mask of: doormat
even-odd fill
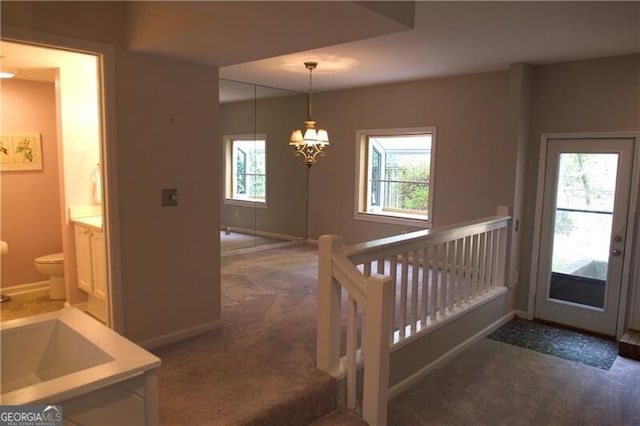
[[[555,327],[515,317],[515,318],[486,337],[488,338],[561,358],[606,370],[610,369],[618,354],[617,342],[610,340],[574,331]]]

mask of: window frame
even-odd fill
[[[423,127],[375,129],[360,129],[356,131],[356,170],[354,206],[354,219],[358,220],[410,226],[425,228],[431,228],[433,221],[433,210],[435,190],[436,150],[436,127],[432,126]],[[391,213],[367,212],[367,207],[371,202],[371,193],[368,189],[368,183],[372,176],[372,170],[368,167],[369,155],[376,148],[367,143],[370,136],[395,136],[425,134],[431,134],[431,146],[429,180],[429,196],[426,219],[398,216]]]
[[[248,207],[268,208],[268,142],[266,133],[258,133],[256,134],[236,134],[223,136],[224,148],[224,161],[223,166],[224,180],[223,203],[226,205],[232,205]],[[234,141],[241,141],[253,140],[258,141],[264,140],[265,152],[265,172],[264,176],[265,196],[264,201],[234,198],[234,181],[233,172],[234,174],[233,158],[234,152],[233,147]]]

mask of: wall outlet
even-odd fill
[[[166,206],[178,206],[177,188],[166,188],[161,190],[161,206],[165,207]]]
[[[235,211],[235,217],[239,217],[240,213],[239,214],[239,209],[236,208]]]

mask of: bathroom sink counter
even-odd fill
[[[140,418],[146,417],[153,425],[156,415],[156,370],[162,362],[157,357],[75,308],[66,308],[59,311],[6,322],[0,326],[2,341],[2,385],[1,403],[11,405],[38,404],[64,404],[64,417],[79,418],[89,410],[95,413],[96,405],[106,393],[112,396],[116,391],[122,393],[122,388],[109,388],[125,383],[124,388],[139,388],[144,399],[134,395],[133,399],[141,408]]]
[[[103,220],[102,216],[88,216],[86,217],[76,217],[71,219],[71,222],[85,226],[93,229],[98,231],[102,231],[103,225]]]

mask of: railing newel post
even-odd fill
[[[316,358],[317,368],[328,373],[337,372],[340,367],[340,328],[341,306],[341,286],[333,279],[332,266],[332,257],[334,252],[342,249],[342,237],[335,235],[322,235],[319,240],[318,261],[318,293],[317,328],[317,341]]]
[[[394,286],[392,279],[387,276],[375,275],[369,278],[369,284],[367,290],[367,319],[368,323],[364,340],[365,349],[367,356],[365,361],[363,399],[363,418],[370,426],[386,426],[388,391],[390,347],[392,328],[392,305]]]

